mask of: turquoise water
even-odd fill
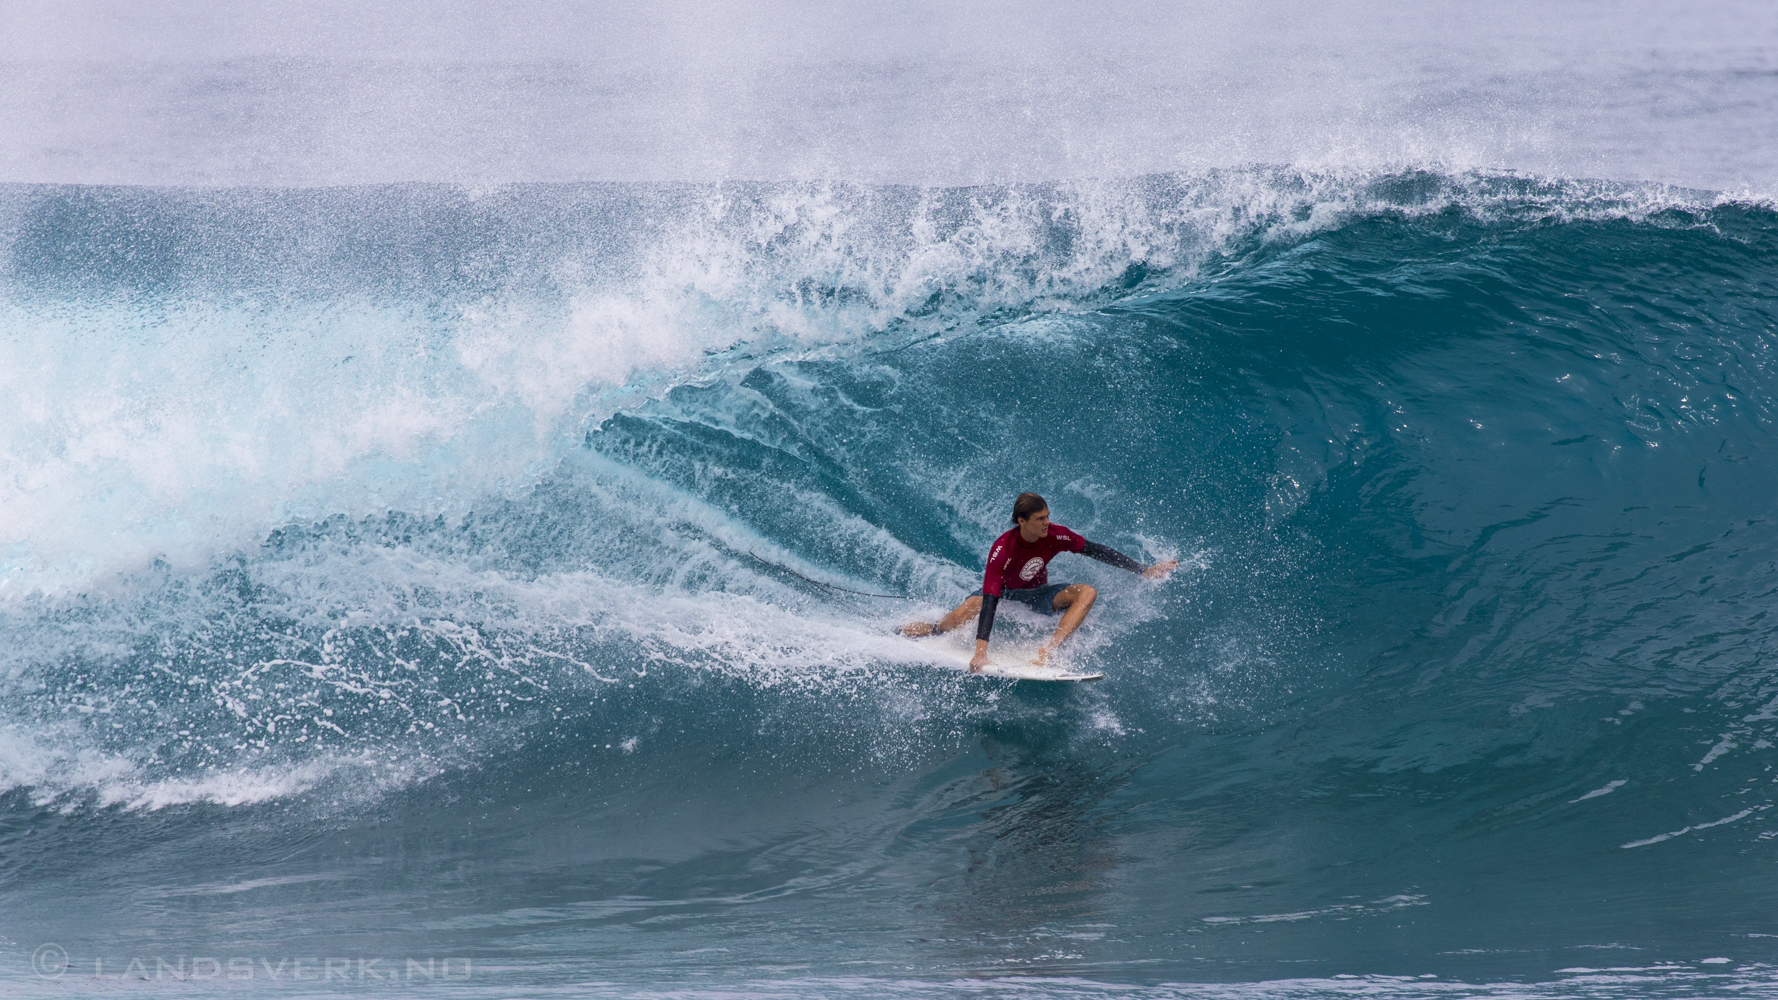
[[[1477,173],[1248,168],[1051,185],[933,189],[814,183],[202,190],[15,186],[4,189],[4,532],[0,546],[0,940],[12,987],[31,993],[172,983],[345,994],[386,987],[479,995],[1682,996],[1768,990],[1776,961],[1778,673],[1771,667],[1778,221],[1768,203],[1674,188]],[[1159,584],[1064,556],[1051,573],[1101,589],[1067,662],[1105,672],[1097,685],[1042,687],[962,677],[936,646],[889,633],[969,592],[1014,494],[1044,492],[1058,521],[1134,555],[1183,561]],[[1044,625],[1014,608],[996,633],[1032,641]]]

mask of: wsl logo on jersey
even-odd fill
[[[1035,578],[1044,568],[1045,562],[1041,557],[1033,557],[1027,561],[1020,571],[1020,578],[1025,581],[1029,581]]]

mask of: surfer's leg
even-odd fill
[[[976,618],[979,614],[982,601],[982,597],[978,595],[967,598],[955,609],[939,622],[935,628],[935,632],[941,634],[952,630]]]
[[[968,598],[936,624],[918,621],[907,623],[897,630],[899,634],[911,637],[920,637],[948,632],[967,622],[975,619],[979,613],[982,598],[978,595]]]
[[[1058,610],[1066,609],[1051,639],[1039,647],[1033,662],[1039,665],[1045,664],[1050,654],[1079,627],[1096,601],[1096,589],[1089,585],[1078,584],[1067,587],[1053,598],[1053,607]]]

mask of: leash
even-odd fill
[[[763,565],[774,568],[819,587],[833,591],[869,597],[912,601],[914,598],[901,595],[882,594],[859,591],[830,584],[810,578],[787,567],[768,561],[749,551],[748,555],[753,559]]]

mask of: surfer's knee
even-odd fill
[[[1097,591],[1092,585],[1080,584],[1070,588],[1076,591],[1072,603],[1084,607],[1089,607],[1096,601]]]

